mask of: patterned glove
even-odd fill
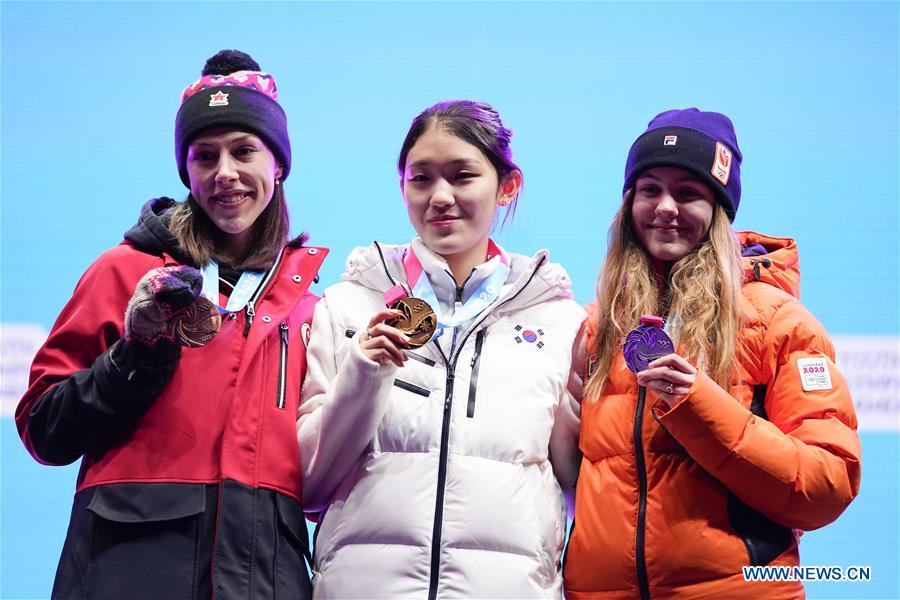
[[[125,319],[125,337],[128,342],[138,341],[148,346],[153,346],[161,339],[173,341],[169,328],[169,320],[172,315],[189,304],[193,303],[200,293],[202,286],[202,275],[197,269],[184,265],[157,268],[150,271],[140,280],[126,310]]]

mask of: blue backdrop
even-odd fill
[[[185,196],[173,159],[173,124],[182,88],[197,78],[204,59],[225,46],[247,50],[277,78],[295,152],[287,191],[296,232],[310,230],[313,243],[332,247],[319,288],[337,280],[349,249],[372,241],[403,242],[413,236],[397,188],[396,155],[412,116],[443,98],[471,98],[492,102],[515,133],[512,146],[526,179],[517,219],[497,236],[504,246],[526,254],[546,246],[571,273],[579,302],[591,301],[609,223],[620,200],[626,150],[651,117],[664,109],[694,106],[731,115],[743,153],[743,198],[735,227],[797,238],[802,255],[803,301],[835,336],[878,340],[896,355],[900,318],[898,287],[898,3],[624,3],[155,3],[1,3],[2,13],[2,276],[0,320],[4,328],[3,386],[15,378],[9,325],[33,323],[48,330],[83,270],[100,252],[119,241],[146,199],[158,195]],[[900,598],[900,509],[896,389],[890,387],[882,431],[863,429],[864,471],[862,494],[837,523],[803,537],[802,558],[807,565],[872,565],[872,582],[808,584],[810,598]],[[0,597],[46,598],[66,527],[76,469],[39,467],[22,449],[10,415],[15,405],[4,395],[2,434],[2,563]]]

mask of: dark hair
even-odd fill
[[[169,218],[168,227],[178,241],[181,251],[199,266],[205,266],[212,257],[221,262],[226,262],[234,269],[268,269],[274,262],[278,254],[287,241],[289,230],[289,218],[287,205],[282,185],[276,185],[270,202],[251,227],[244,255],[227,261],[219,249],[224,245],[223,234],[196,202],[192,195],[188,196],[187,200],[172,207],[168,212]],[[306,241],[304,236],[300,241]]]
[[[398,161],[398,170],[401,177],[405,171],[408,154],[420,137],[433,126],[440,125],[457,137],[473,145],[482,152],[495,169],[501,181],[513,171],[521,171],[513,161],[510,143],[512,132],[504,126],[498,112],[490,104],[467,100],[453,100],[440,102],[422,111],[413,121],[402,145]],[[514,214],[518,196],[509,204],[504,223]]]

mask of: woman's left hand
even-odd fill
[[[650,363],[647,369],[638,373],[637,378],[639,384],[653,390],[669,407],[674,405],[686,397],[691,387],[696,379],[697,369],[677,353],[673,353],[657,359]]]

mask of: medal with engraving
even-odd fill
[[[391,309],[400,311],[401,315],[397,318],[386,323],[398,329],[409,338],[409,348],[418,348],[428,343],[436,331],[437,325],[437,317],[434,310],[428,303],[421,299],[409,296],[403,286],[398,284],[384,294],[386,305]]]
[[[640,325],[630,332],[626,337],[623,349],[623,353],[626,364],[632,372],[636,373],[646,370],[651,362],[661,357],[674,352],[674,345],[672,341],[663,329],[664,322],[662,318],[654,315],[643,315],[640,319]]]
[[[191,304],[178,311],[169,321],[169,331],[173,339],[183,346],[190,348],[201,347],[213,339],[219,330],[221,323],[221,317],[217,308],[209,299],[201,295]]]
[[[409,339],[409,348],[418,348],[428,343],[436,331],[437,321],[435,313],[429,304],[421,299],[409,297],[394,302],[389,308],[402,312],[401,316],[389,324],[404,333]]]

